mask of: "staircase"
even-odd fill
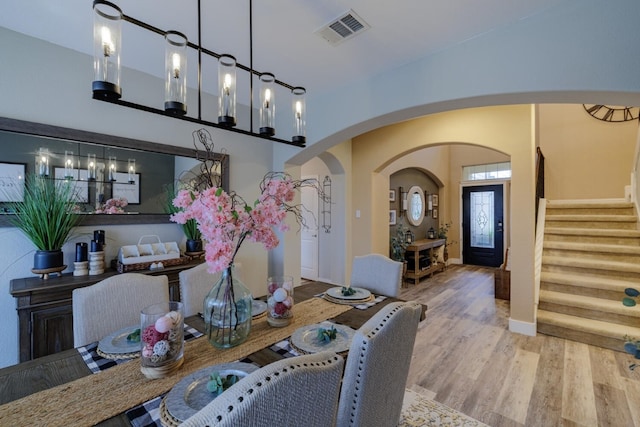
[[[546,213],[537,322],[538,332],[623,352],[624,334],[640,339],[640,306],[626,308],[621,302],[626,287],[633,287],[640,290],[640,235],[634,204],[623,201],[546,201]]]

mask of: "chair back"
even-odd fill
[[[388,304],[356,331],[348,354],[340,397],[337,421],[338,427],[351,426],[374,426],[379,427],[396,426],[399,421],[411,358],[422,307],[418,302],[397,302]]]
[[[375,293],[395,297],[399,295],[402,282],[402,277],[403,263],[391,259],[385,256],[378,254],[369,254],[367,255],[354,257],[350,283],[352,287],[359,287],[367,289]]]
[[[191,316],[203,311],[204,300],[208,293],[221,277],[221,271],[213,274],[207,271],[208,265],[206,262],[189,269],[179,272],[180,299],[183,303],[184,313],[185,317]],[[240,278],[241,268],[241,263],[234,263],[236,277]]]
[[[132,325],[140,324],[140,313],[142,309],[152,304],[169,301],[168,279],[166,275],[154,276],[137,273],[125,273],[112,276],[88,287],[74,289],[72,293],[72,302],[74,346],[77,347],[98,341],[107,335],[125,327]]]
[[[234,427],[239,426],[292,426],[321,427],[334,426],[335,422],[339,391],[344,364],[344,359],[332,352],[323,352],[314,354],[283,359],[268,365],[250,374],[232,386],[180,426],[185,427],[218,426]]]

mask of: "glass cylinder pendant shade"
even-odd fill
[[[49,176],[49,150],[46,148],[40,148],[37,153],[35,159],[36,169],[38,176],[43,177]]]
[[[120,74],[121,34],[122,13],[121,9],[112,3],[102,0],[94,0],[93,4],[94,16],[93,41],[94,49],[94,79],[92,86],[94,98],[118,99],[121,97]]]
[[[270,73],[264,73],[260,75],[260,126],[259,133],[262,135],[271,136],[275,136],[275,93],[274,89],[275,83],[275,76]]]
[[[65,150],[64,167],[64,175],[65,179],[70,179],[74,178],[73,174],[74,172],[74,160],[73,151],[69,151]]]
[[[136,160],[134,159],[128,159],[128,182],[131,184],[135,183],[136,167]]]
[[[87,157],[87,179],[91,181],[97,180],[96,179],[96,167],[97,169],[96,160],[96,155],[94,154],[88,154]]]
[[[116,160],[117,160],[115,156],[110,156],[108,162],[108,180],[111,181],[116,181],[116,171],[117,173],[116,164]]]
[[[187,86],[186,82],[187,72],[187,59],[186,55],[187,39],[185,35],[176,31],[168,31],[165,36],[165,98],[164,107],[165,111],[180,115],[186,114],[187,110],[186,100],[187,94]]]
[[[218,66],[218,124],[231,127],[236,126],[236,60],[232,55],[220,55]]]
[[[306,90],[302,87],[296,87],[292,89],[292,102],[293,124],[293,131],[292,142],[297,143],[306,143],[306,105],[305,100]]]

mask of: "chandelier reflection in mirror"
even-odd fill
[[[216,53],[203,47],[201,41],[201,3],[197,1],[198,39],[197,44],[189,41],[183,33],[172,30],[163,30],[126,15],[117,5],[105,0],[93,0],[94,18],[93,40],[94,50],[94,80],[92,84],[93,98],[131,108],[249,135],[300,147],[304,147],[306,143],[306,108],[305,99],[306,91],[303,87],[290,85],[276,79],[272,73],[258,71],[253,69],[252,22],[252,1],[249,0],[249,29],[250,51],[249,66],[239,64],[232,55]],[[164,64],[165,93],[164,110],[131,102],[122,99],[121,75],[122,25],[123,21],[157,34],[163,37],[165,41]],[[217,94],[218,102],[217,123],[202,119],[202,54],[215,58],[218,62],[218,75]],[[291,139],[276,138],[275,119],[276,107],[275,98],[275,85],[281,86],[291,91]],[[238,69],[249,73],[250,94],[249,99],[250,122],[249,131],[237,128],[236,104],[237,74]],[[197,90],[198,100],[197,117],[187,116],[187,48],[196,50],[198,75]],[[260,80],[256,99],[260,99],[259,112],[259,132],[254,132],[253,128],[254,96],[252,92],[254,76]]]

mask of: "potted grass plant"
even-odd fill
[[[34,258],[34,266],[32,271],[39,274],[63,270],[65,266],[62,249],[65,242],[69,239],[72,229],[80,223],[81,216],[73,212],[76,193],[75,187],[72,182],[64,180],[55,180],[31,174],[25,176],[24,192],[21,201],[15,202],[13,208],[14,214],[9,217],[10,223],[21,230],[37,248]]]

